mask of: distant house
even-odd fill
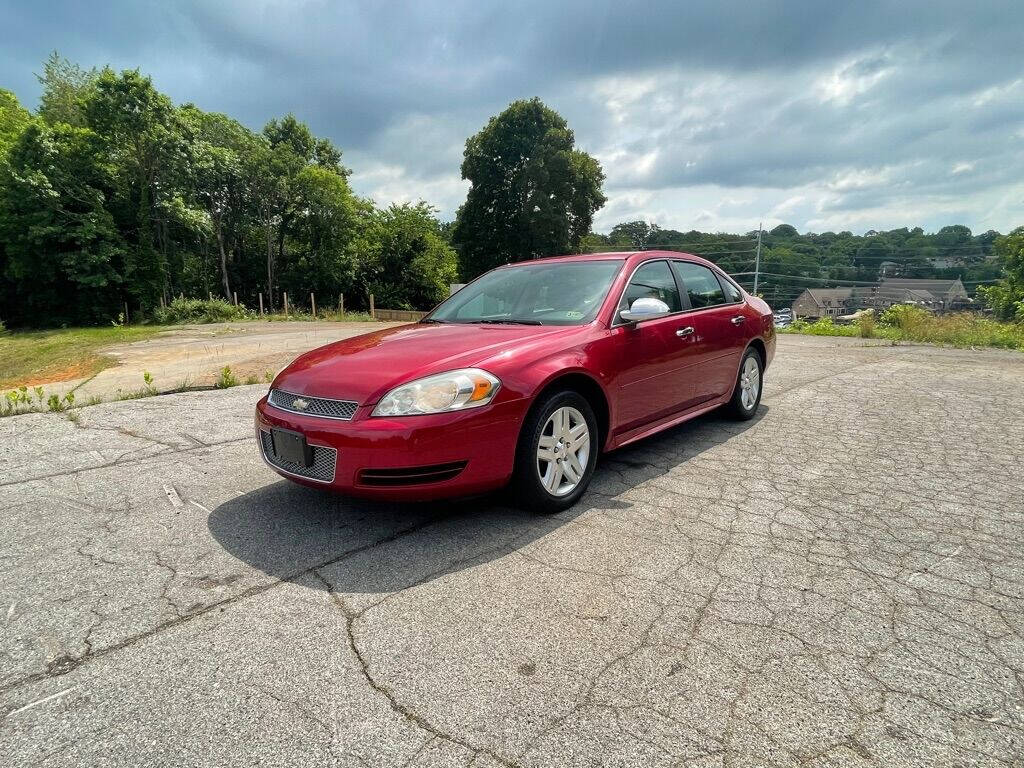
[[[971,303],[966,290],[960,279],[920,279],[898,278],[885,278],[880,281],[879,288],[894,289],[905,289],[917,292],[926,292],[931,295],[931,308],[937,311],[946,311],[965,308]]]
[[[792,309],[795,315],[801,318],[818,319],[824,317],[833,317],[847,314],[851,310],[850,303],[852,292],[852,288],[808,288],[803,291],[792,304]]]
[[[792,304],[793,311],[799,318],[818,319],[825,317],[840,317],[865,309],[873,309],[880,312],[895,304],[913,304],[935,312],[941,312],[967,308],[971,303],[961,280],[883,278],[878,284],[851,288],[805,289]]]
[[[880,312],[895,304],[916,304],[934,311],[942,310],[941,303],[934,295],[927,291],[889,285],[890,279],[877,285],[854,288],[851,298],[851,306],[854,310],[871,309]]]

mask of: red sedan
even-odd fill
[[[474,494],[512,484],[522,504],[539,512],[556,512],[574,504],[588,487],[600,452],[608,452],[724,405],[735,418],[750,419],[759,406],[764,371],[776,351],[773,318],[768,304],[746,293],[721,270],[699,257],[672,252],[645,251],[551,258],[501,267],[483,275],[438,306],[420,322],[336,342],[304,354],[277,375],[267,396],[256,405],[257,436],[263,457],[274,470],[296,482],[366,497],[415,500]]]

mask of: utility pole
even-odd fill
[[[761,249],[762,231],[762,222],[759,222],[759,227],[757,241],[755,261],[755,272],[753,288],[753,293],[757,296],[759,281],[759,273]]]

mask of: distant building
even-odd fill
[[[931,307],[937,311],[947,311],[965,308],[970,305],[970,300],[966,290],[960,279],[920,279],[898,278],[885,278],[880,281],[880,287],[921,291],[931,294],[936,305]]]
[[[818,319],[824,317],[833,317],[847,314],[851,311],[850,302],[852,295],[852,288],[810,288],[804,290],[792,304],[792,310],[797,317],[803,318]]]
[[[961,280],[883,278],[878,284],[851,288],[805,289],[792,304],[793,311],[798,317],[810,319],[845,316],[864,309],[873,309],[880,312],[895,304],[913,304],[937,313],[968,308],[971,303]]]

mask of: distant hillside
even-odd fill
[[[804,288],[855,285],[876,282],[881,276],[923,278],[960,278],[972,296],[978,285],[993,282],[1002,275],[1001,268],[992,259],[992,245],[1000,233],[993,230],[975,236],[968,227],[960,225],[947,226],[934,233],[926,233],[920,228],[872,232],[859,236],[847,231],[800,234],[793,226],[782,224],[762,233],[759,291],[774,306],[788,305]],[[589,234],[583,242],[584,250],[592,252],[603,249],[664,248],[703,255],[733,275],[748,289],[752,288],[758,230],[737,234],[724,233],[682,232],[636,221],[618,224],[607,234]]]

